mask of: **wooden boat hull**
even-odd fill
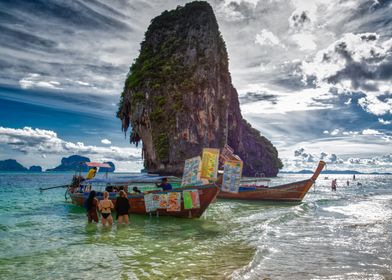
[[[318,166],[315,171],[313,175],[310,179],[305,180],[277,186],[273,187],[268,187],[262,188],[258,187],[250,188],[244,188],[237,193],[231,193],[222,191],[218,194],[218,198],[225,199],[250,200],[282,201],[294,202],[298,202],[302,201],[306,194],[309,190],[317,178],[324,167],[326,162],[320,161]]]
[[[184,190],[198,190],[200,203],[200,208],[192,209],[184,209],[184,205],[183,198],[181,198],[181,211],[167,211],[167,209],[159,209],[150,213],[158,216],[169,216],[185,218],[199,218],[205,211],[212,201],[214,201],[219,191],[219,187],[214,184],[212,185],[198,186],[175,189],[168,191],[155,191],[152,193],[161,194],[167,194],[171,192],[181,192]],[[133,214],[150,215],[146,211],[144,198],[144,194],[128,194],[128,199],[130,203],[131,207],[129,213]],[[85,201],[88,197],[89,193],[71,193],[70,196],[73,204],[83,207]],[[118,193],[110,193],[110,198],[115,205]],[[97,195],[98,200],[103,199],[102,194],[98,193],[100,195]]]
[[[253,190],[241,190],[237,193],[221,192],[218,194],[218,198],[225,199],[251,200],[259,200],[282,201],[288,201],[297,202],[302,200],[310,188],[314,183],[309,179],[308,180],[291,183],[274,187],[264,188],[256,188]]]

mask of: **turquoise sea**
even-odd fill
[[[131,216],[131,224],[127,226],[104,227],[87,223],[84,209],[73,205],[64,199],[64,189],[54,189],[40,193],[39,188],[69,183],[72,173],[27,174],[1,173],[0,178],[0,279],[7,279],[392,279],[392,176],[372,175],[357,175],[356,181],[352,181],[352,175],[329,175],[329,180],[322,174],[302,203],[293,204],[256,202],[226,201],[219,200],[210,206],[205,215],[200,219],[191,220],[166,217]],[[272,180],[273,185],[305,179],[310,175],[284,174]],[[336,193],[330,190],[331,178],[337,178],[338,186]],[[351,185],[346,185],[348,179]]]

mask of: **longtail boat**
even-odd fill
[[[270,187],[266,186],[260,186],[249,184],[245,186],[240,186],[238,193],[234,193],[226,192],[221,191],[218,195],[218,198],[227,199],[250,200],[258,200],[277,201],[300,202],[304,197],[307,193],[318,177],[325,165],[325,161],[320,161],[313,175],[310,179],[295,182],[287,184]]]
[[[70,197],[73,204],[83,207],[90,193],[90,189],[96,191],[98,200],[103,199],[103,191],[109,191],[109,197],[115,205],[118,194],[116,190],[123,189],[126,193],[131,207],[128,213],[137,214],[165,216],[171,216],[185,218],[199,218],[205,211],[212,201],[214,201],[219,191],[219,187],[215,184],[189,186],[182,188],[176,188],[164,191],[160,190],[149,190],[148,187],[141,187],[148,185],[152,188],[156,188],[155,184],[160,182],[163,177],[155,176],[134,176],[129,178],[120,177],[111,179],[95,179],[78,182],[77,177],[75,182],[68,187],[66,195]],[[146,205],[152,201],[146,202],[152,195],[156,200],[162,197],[167,199],[164,205],[157,205],[156,209],[149,211]],[[193,207],[189,208],[189,204],[185,205],[185,197],[187,192],[189,198],[190,191],[196,196],[197,204]],[[128,188],[131,191],[136,186],[147,190],[140,193],[134,193],[128,192]],[[174,197],[174,201],[169,200]],[[171,208],[171,203],[175,206]]]

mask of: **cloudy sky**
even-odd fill
[[[319,159],[327,161],[329,169],[350,169],[362,171],[392,172],[392,1],[282,0],[211,0],[229,55],[229,65],[233,83],[239,93],[243,116],[276,146],[287,170],[313,168]],[[138,54],[140,44],[151,19],[164,11],[183,5],[187,1],[103,0],[76,1],[44,0],[27,1],[0,0],[0,159],[14,158],[26,166],[37,164],[50,168],[56,166],[62,157],[77,154],[88,156],[93,160],[113,160],[120,171],[139,171],[142,167],[141,152],[139,148],[130,145],[121,130],[121,123],[115,116],[117,105],[129,67]]]

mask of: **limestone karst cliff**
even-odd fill
[[[225,44],[219,31],[217,22],[211,6],[207,2],[197,1],[171,11],[166,11],[152,20],[141,45],[140,54],[131,67],[122,93],[117,116],[122,120],[122,127],[125,132],[131,127],[130,143],[143,143],[144,165],[149,172],[164,174],[181,174],[185,159],[201,154],[202,147],[222,148],[226,144],[230,145],[244,161],[244,174],[249,176],[262,172],[268,176],[275,176],[282,165],[277,151],[270,141],[263,137],[242,118],[239,105],[237,92],[233,86],[228,68],[228,57]]]

